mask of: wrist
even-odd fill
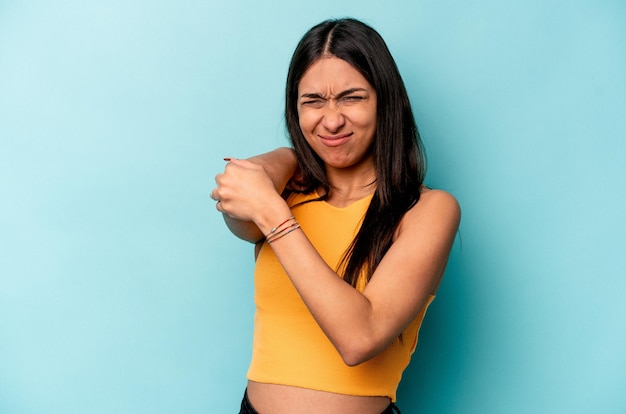
[[[270,234],[272,230],[278,227],[292,216],[291,210],[284,200],[279,196],[276,201],[267,206],[261,212],[255,222],[255,223],[264,236]]]

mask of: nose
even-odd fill
[[[340,130],[344,126],[345,122],[345,118],[339,106],[329,105],[326,109],[323,117],[322,124],[329,132],[336,132]]]

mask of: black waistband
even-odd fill
[[[239,414],[258,414],[258,413],[254,408],[250,402],[247,395],[247,390],[246,388],[241,404],[241,406]]]

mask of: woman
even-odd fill
[[[394,412],[397,386],[416,344],[419,326],[441,280],[460,219],[460,209],[454,198],[446,192],[424,188],[425,160],[406,91],[394,61],[378,32],[353,18],[322,22],[304,35],[292,57],[286,86],[286,122],[294,150],[282,149],[248,160],[230,159],[223,173],[216,177],[217,186],[211,194],[232,232],[241,238],[257,243],[257,261],[255,271],[255,301],[257,306],[252,360],[248,374],[248,387],[242,403],[241,413],[343,413],[376,414]],[[298,191],[282,192],[297,168]]]

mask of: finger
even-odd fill
[[[243,159],[232,158],[231,157],[227,166],[232,164],[233,165],[241,167],[249,168],[255,166],[256,164],[251,161]]]

